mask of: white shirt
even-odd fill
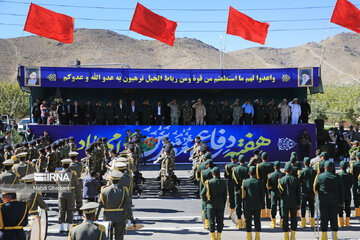
[[[135,112],[135,106],[132,106],[132,112]]]
[[[157,115],[161,115],[161,108],[162,107],[158,106],[158,111]]]
[[[292,102],[290,102],[289,105],[291,109],[291,113],[295,115],[301,115],[301,108],[299,104],[295,104]]]

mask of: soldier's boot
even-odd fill
[[[231,211],[229,217],[231,220],[232,215],[235,211],[235,209],[231,209]]]
[[[252,240],[252,232],[247,232],[247,236],[246,240]]]
[[[211,240],[216,240],[215,233],[216,232],[210,232],[210,234]]]
[[[328,240],[327,233],[328,232],[322,232],[322,234],[320,240]]]
[[[289,232],[284,232],[284,235],[283,240],[289,240]]]
[[[315,227],[315,219],[314,218],[310,218],[310,227]]]
[[[268,219],[271,219],[271,209],[267,209],[266,216]]]
[[[283,219],[281,217],[280,222],[280,228],[284,227],[283,226]]]
[[[306,218],[301,218],[301,220],[300,227],[305,228],[306,226]]]
[[[350,227],[350,217],[346,217],[345,221],[345,225],[346,227]]]
[[[216,240],[221,240],[221,232],[217,232],[217,236]]]
[[[271,224],[270,227],[272,228],[276,228],[276,218],[272,218],[271,220]]]
[[[204,229],[205,227],[205,229],[209,229],[209,219],[205,219]],[[214,234],[215,234],[215,233],[214,232]]]
[[[242,224],[242,219],[238,219],[238,224],[236,225],[237,229],[242,229],[243,225]]]
[[[59,230],[60,233],[64,232],[64,225],[65,224],[61,223],[59,229]]]
[[[295,237],[296,231],[292,230],[291,232],[291,236],[290,240],[295,240]]]
[[[255,235],[255,240],[260,240],[260,232],[256,232]]]
[[[337,232],[335,232],[337,231],[333,232],[333,240],[338,240]]]
[[[339,227],[344,227],[344,218],[343,217],[339,217],[338,224]]]
[[[266,213],[265,209],[261,209],[261,218],[266,218]]]

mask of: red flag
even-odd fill
[[[256,42],[261,44],[265,44],[266,37],[268,31],[269,23],[265,23],[257,21],[238,11],[230,6],[229,13],[227,29],[227,34],[238,36],[250,41]]]
[[[73,41],[74,18],[66,15],[57,13],[37,5],[31,3],[27,17],[25,25],[24,30],[43,37],[53,39],[65,43],[72,43]]]
[[[360,10],[357,8],[350,2],[346,0],[338,0],[334,9],[332,17],[330,21],[334,23],[349,29],[358,33],[360,33]]]
[[[175,39],[175,31],[177,26],[176,22],[169,20],[159,15],[154,13],[142,5],[138,3],[137,4],[132,20],[130,27],[130,31],[131,30],[138,33],[158,40],[171,46],[172,46]]]

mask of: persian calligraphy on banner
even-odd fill
[[[138,69],[94,68],[74,68],[52,67],[27,67],[21,66],[20,71],[21,75],[20,82],[20,87],[73,88],[139,88],[162,89],[172,88],[185,89],[238,89],[261,88],[285,88],[308,87],[314,87],[318,86],[318,82],[319,68],[315,67],[305,68],[289,68],[267,69]],[[30,70],[39,72],[37,85],[29,85]],[[303,77],[311,78],[306,85],[301,84]],[[305,71],[308,75],[304,76]]]
[[[200,136],[203,141],[207,143],[211,150],[215,162],[228,162],[231,154],[239,155],[244,154],[248,160],[253,155],[253,151],[257,149],[268,152],[271,160],[288,161],[292,151],[299,151],[297,142],[299,137],[304,129],[308,131],[312,143],[316,143],[316,131],[315,124],[303,124],[301,125],[220,125],[198,126],[70,126],[32,125],[31,128],[33,133],[37,136],[41,136],[44,130],[48,130],[52,139],[59,139],[74,136],[80,154],[84,157],[84,150],[99,137],[107,137],[109,149],[116,149],[117,154],[124,150],[124,144],[128,129],[134,133],[136,129],[140,129],[142,135],[146,136],[143,145],[144,153],[147,160],[150,163],[157,159],[162,147],[162,138],[167,136],[174,146],[176,157],[176,163],[190,163],[188,159],[191,153],[184,152],[193,145],[196,136]],[[316,144],[312,144],[311,149],[311,156],[315,156]]]

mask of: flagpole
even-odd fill
[[[225,60],[224,62],[225,57],[226,45],[227,34],[225,32],[224,42],[223,55],[222,59],[223,61],[223,65],[225,65]]]
[[[220,41],[219,54],[220,68],[221,70],[222,68],[222,43],[223,35],[220,36]]]
[[[320,66],[322,65],[324,52],[325,46],[325,40],[327,39],[330,26],[330,23],[332,22],[329,21],[325,36],[324,41],[321,52],[320,59]]]

